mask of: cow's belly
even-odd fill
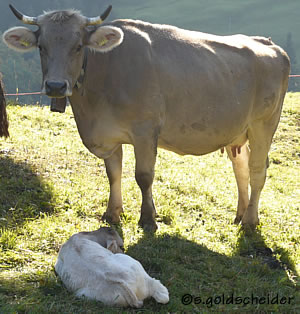
[[[244,144],[247,139],[246,135],[247,129],[247,124],[244,129],[237,133],[229,137],[225,133],[221,135],[215,134],[210,134],[206,135],[202,134],[192,135],[191,134],[186,136],[182,135],[177,135],[176,139],[172,138],[159,138],[158,146],[164,149],[169,150],[181,155],[203,155],[217,150],[228,145],[236,145],[240,146]]]
[[[177,112],[176,116],[170,114],[167,118],[165,123],[161,130],[158,143],[159,147],[169,150],[182,155],[190,154],[193,155],[203,155],[217,150],[228,145],[242,145],[245,143],[247,130],[251,122],[251,104],[238,109],[234,108],[230,109],[230,105],[227,113],[216,110],[215,112],[205,113],[198,110],[192,110],[187,114],[183,112]],[[191,107],[190,109],[195,109]]]
[[[182,135],[178,134],[177,138],[171,137],[160,137],[158,143],[159,147],[176,153],[182,155],[204,155],[212,152],[224,147],[228,145],[236,145],[241,146],[246,142],[247,138],[246,134],[247,130],[247,124],[244,129],[229,137],[225,133],[221,135],[211,133],[211,134],[191,134]]]

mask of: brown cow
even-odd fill
[[[140,225],[148,229],[156,229],[156,212],[152,197],[152,188],[157,146],[181,154],[203,155],[225,147],[233,166],[238,188],[238,205],[235,222],[253,227],[259,223],[258,212],[259,198],[265,183],[269,149],[280,118],[283,101],[287,89],[290,64],[287,54],[270,39],[240,35],[220,36],[181,29],[173,26],[154,24],[131,20],[118,20],[99,26],[103,18],[86,18],[76,11],[54,11],[35,17],[28,17],[11,7],[15,15],[24,23],[39,26],[36,31],[23,27],[13,27],[3,34],[4,42],[11,48],[23,52],[39,48],[43,75],[42,91],[52,98],[69,97],[79,132],[85,146],[95,155],[104,159],[111,188],[105,219],[113,223],[118,222],[122,207],[121,184],[122,160],[122,144],[133,144],[136,162],[136,180],[142,192],[142,201]],[[250,199],[248,193],[249,182],[251,189]]]

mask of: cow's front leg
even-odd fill
[[[156,212],[152,196],[152,185],[154,177],[154,170],[156,158],[157,148],[157,136],[149,138],[140,138],[135,142],[134,147],[136,162],[136,168],[135,175],[136,181],[141,190],[142,196],[141,217],[140,215],[139,225],[143,227],[144,230],[151,231],[155,231],[157,228],[156,221],[155,223]]]
[[[122,167],[122,145],[116,150],[112,156],[104,160],[105,162],[106,170],[109,181],[110,187],[110,194],[107,209],[102,218],[102,219],[107,221],[109,223],[119,223],[120,219],[120,215],[123,210],[122,205],[121,183]]]

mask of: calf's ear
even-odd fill
[[[33,31],[25,27],[15,27],[8,29],[3,35],[3,40],[6,45],[10,48],[17,51],[22,52],[26,52],[36,48],[37,44],[37,39]]]
[[[112,26],[102,26],[98,28],[90,35],[90,36],[88,40],[87,46],[91,49],[101,52],[107,52],[113,49],[121,44],[123,40],[124,35],[123,31],[119,28]]]
[[[119,247],[116,241],[117,240],[107,240],[107,244],[106,246],[108,247],[105,247],[113,253],[119,253],[123,251],[119,248]]]

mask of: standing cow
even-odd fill
[[[18,51],[28,51],[37,47],[40,51],[43,79],[43,92],[51,97],[69,97],[79,132],[85,146],[95,155],[104,159],[110,184],[110,197],[104,218],[109,222],[116,223],[122,210],[121,181],[122,159],[122,144],[133,144],[136,161],[135,177],[142,193],[141,216],[139,222],[144,228],[156,229],[155,219],[156,213],[152,197],[152,187],[157,146],[182,154],[203,155],[225,147],[233,166],[239,193],[235,222],[253,227],[259,223],[258,214],[259,198],[265,182],[269,151],[272,139],[280,118],[283,101],[287,89],[290,64],[287,54],[269,39],[261,37],[250,37],[242,35],[218,36],[161,25],[126,19],[118,20],[99,26],[103,18],[88,18],[73,10],[48,12],[37,17],[28,17],[11,7],[16,17],[24,23],[38,25],[36,32],[24,27],[14,27],[4,32],[3,39],[8,46]],[[249,179],[251,188],[250,201],[248,194]]]
[[[8,122],[6,108],[6,102],[4,94],[4,87],[2,81],[2,75],[0,72],[0,137],[7,137],[9,136],[8,127]]]

